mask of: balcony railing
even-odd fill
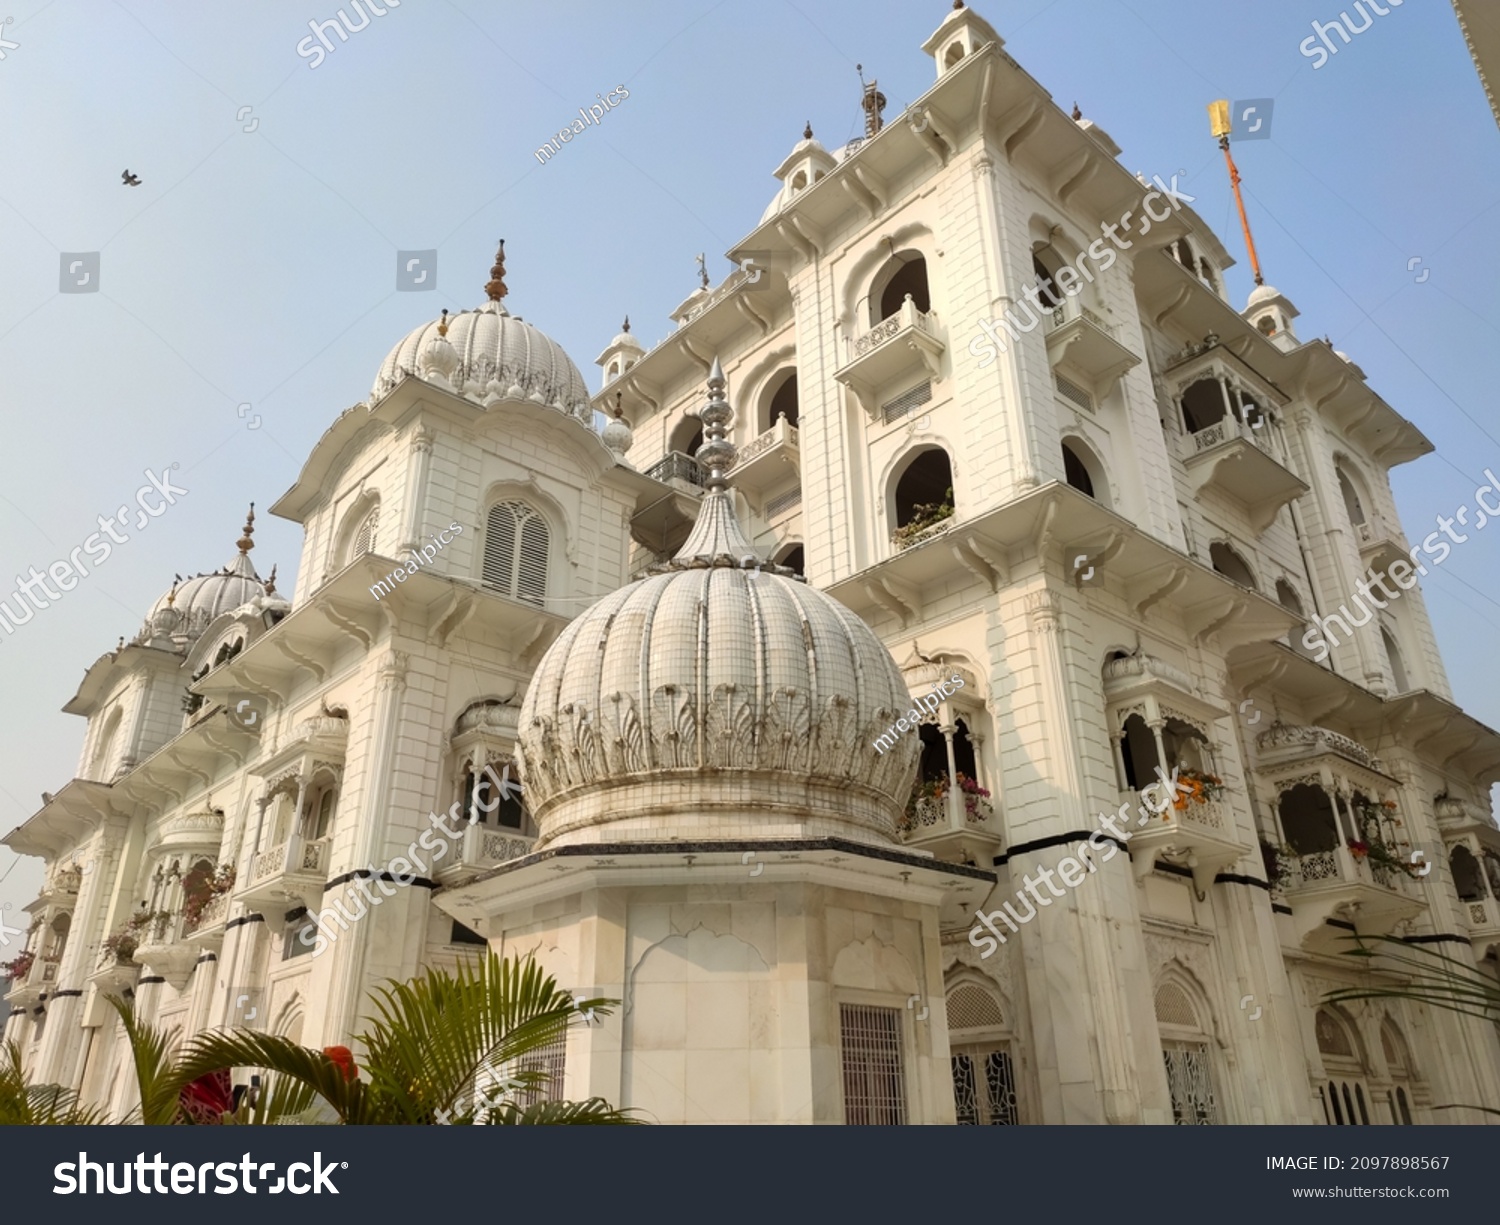
[[[662,482],[678,480],[702,489],[704,483],[704,475],[701,467],[692,457],[678,452],[672,452],[647,470],[646,475]]]
[[[951,789],[941,797],[921,796],[914,799],[897,822],[897,830],[904,843],[932,851],[941,858],[986,863],[1000,848],[1002,841],[1000,826],[994,804],[981,796]]]
[[[1338,937],[1348,934],[1350,924],[1361,934],[1389,934],[1398,922],[1415,917],[1427,907],[1422,886],[1399,867],[1376,862],[1365,856],[1356,856],[1346,845],[1284,858],[1282,886],[1293,913],[1292,920],[1302,945],[1310,950],[1338,948]]]
[[[910,534],[904,534],[899,528],[891,537],[893,547],[897,553],[927,542],[940,535],[956,522],[954,515],[950,514]]]
[[[781,417],[772,427],[738,450],[733,470],[742,468],[780,443],[786,442],[793,446],[797,445],[799,436],[797,428],[786,423],[785,418]]]
[[[1050,330],[1061,326],[1074,319],[1083,319],[1097,327],[1111,337],[1115,336],[1115,327],[1095,312],[1075,300],[1069,300],[1058,305],[1048,314],[1046,328]]]
[[[1238,861],[1249,849],[1236,828],[1233,809],[1226,793],[1216,798],[1189,798],[1179,793],[1159,814],[1152,809],[1162,801],[1148,788],[1153,801],[1150,806],[1140,791],[1124,790],[1119,795],[1126,808],[1125,828],[1133,833],[1130,845],[1132,869],[1139,878],[1150,874],[1159,859],[1191,871],[1196,888],[1205,894],[1219,873]],[[1174,800],[1178,798],[1185,800],[1180,807]]]
[[[865,410],[873,417],[879,413],[881,403],[902,386],[911,386],[914,376],[940,377],[945,344],[940,336],[934,312],[923,312],[917,308],[911,296],[907,296],[897,311],[860,334],[846,337],[846,360],[833,376],[855,392]]]
[[[475,823],[464,826],[462,836],[456,844],[457,853],[438,874],[443,880],[469,872],[489,869],[530,854],[536,841],[535,836],[513,829]]]

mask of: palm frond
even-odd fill
[[[177,1077],[170,1052],[171,1035],[136,1017],[133,1003],[116,996],[106,995],[106,1000],[120,1016],[127,1038],[137,1081],[140,1121],[148,1125],[168,1125],[179,1121],[181,1081]]]
[[[202,1033],[190,1042],[178,1061],[177,1075],[179,1087],[223,1068],[244,1067],[262,1069],[268,1074],[259,1101],[249,1115],[249,1122],[274,1123],[307,1113],[321,1098],[332,1110],[338,1122],[349,1124],[393,1121],[369,1116],[366,1087],[360,1080],[348,1080],[339,1065],[321,1052],[302,1046],[284,1037],[245,1030]]]
[[[524,1108],[512,1102],[502,1104],[489,1114],[490,1125],[644,1125],[645,1121],[634,1116],[632,1110],[618,1110],[602,1098],[596,1097],[580,1102],[540,1102]]]
[[[13,1039],[0,1048],[0,1125],[48,1125],[65,1126],[100,1125],[107,1122],[107,1114],[99,1109],[81,1105],[77,1092],[55,1084],[34,1085],[30,1083],[23,1066],[22,1051]]]
[[[408,983],[392,983],[376,990],[376,1017],[370,1032],[361,1035],[373,1088],[389,1099],[403,1122],[431,1123],[453,1114],[465,1119],[473,1118],[472,1093],[483,1072],[504,1067],[546,1046],[588,1010],[607,1015],[614,1001],[599,999],[577,1004],[531,959],[503,958],[490,951],[477,962],[461,963],[453,972],[437,968]]]
[[[1500,1022],[1500,983],[1466,963],[1426,945],[1414,944],[1395,936],[1344,936],[1356,946],[1343,950],[1343,955],[1365,960],[1371,972],[1396,977],[1403,981],[1360,987],[1339,989],[1324,996],[1324,1002],[1334,1003],[1373,999],[1402,999],[1477,1019]]]

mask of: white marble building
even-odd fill
[[[1432,450],[1341,352],[1297,336],[1292,302],[1263,286],[1241,312],[1223,296],[1228,251],[1191,208],[1155,205],[1100,126],[1058,108],[973,10],[955,7],[925,44],[936,83],[891,121],[871,86],[865,139],[828,151],[808,132],[776,170],[777,197],[731,256],[742,270],[677,307],[675,333],[647,352],[626,329],[602,351],[603,390],[591,396],[568,354],[506,308],[501,264],[482,307],[420,326],[391,350],[367,400],[339,414],[273,512],[305,527],[292,600],[257,578],[247,531],[231,564],[164,595],[135,639],[95,661],[67,708],[89,722],[77,775],[4,842],[48,868],[7,1030],[38,1074],[120,1109],[131,1093],[118,1026],[99,992],[131,988],[145,1016],[192,1031],[227,1023],[267,1027],[315,1046],[350,1042],[370,987],[473,951],[534,952],[564,985],[624,1002],[545,1056],[565,1097],[599,1094],[665,1122],[1298,1123],[1485,1122],[1470,1106],[1500,1107],[1500,1045],[1492,1026],[1401,1004],[1323,1005],[1327,992],[1363,981],[1335,950],[1348,931],[1404,934],[1494,972],[1500,943],[1500,835],[1488,809],[1500,738],[1454,705],[1419,587],[1371,608],[1354,600],[1361,578],[1414,551],[1398,525],[1387,470]],[[1038,883],[1153,779],[1156,766],[1205,782],[1063,892]],[[1006,903],[1035,912],[1001,946],[973,921]],[[1310,617],[1364,610],[1321,663]],[[428,816],[456,804],[480,818],[447,840]],[[934,693],[919,727],[897,721]],[[525,803],[503,785],[514,761]]]

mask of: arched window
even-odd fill
[[[909,462],[897,481],[894,490],[894,520],[896,528],[893,538],[898,547],[903,548],[915,543],[916,539],[952,517],[954,512],[953,480],[948,455],[940,448],[930,448],[920,452]]]
[[[1164,779],[1171,780],[1175,769],[1212,774],[1211,748],[1202,731],[1181,719],[1169,716],[1161,730],[1161,746],[1168,760],[1162,761],[1152,729],[1139,713],[1131,713],[1123,724],[1122,754],[1127,787],[1138,792]]]
[[[1033,254],[1032,261],[1037,290],[1037,296],[1047,309],[1053,309],[1063,304],[1064,295],[1055,287],[1053,274],[1037,255]]]
[[[325,774],[322,779],[310,790],[305,799],[302,823],[302,836],[313,841],[319,841],[331,835],[337,802],[337,784]]]
[[[961,42],[955,42],[948,48],[944,60],[944,65],[945,69],[951,69],[964,57],[965,51]]]
[[[375,550],[379,516],[379,506],[378,501],[363,518],[353,536],[348,554],[347,560],[351,561]]]
[[[516,768],[509,763],[490,762],[477,772],[471,764],[465,767],[462,784],[463,790],[464,811],[471,822],[492,827],[532,833],[528,813],[521,801]]]
[[[491,508],[487,516],[483,560],[482,579],[484,586],[523,601],[541,606],[545,600],[547,587],[549,532],[545,520],[528,504],[518,501],[501,502]]]
[[[1300,618],[1305,618],[1305,613],[1301,599],[1294,587],[1285,579],[1278,579],[1275,588],[1277,599],[1281,606]]]
[[[1064,440],[1061,445],[1063,455],[1065,480],[1067,484],[1106,506],[1108,501],[1102,468],[1095,456],[1080,440],[1070,438]]]
[[[1018,1125],[1017,1080],[1003,1013],[997,998],[988,988],[972,982],[961,982],[948,990],[946,1003],[956,1120],[960,1126]]]
[[[796,574],[805,576],[805,562],[804,545],[798,544],[786,550],[781,556],[776,559],[777,564],[791,568]]]
[[[1485,897],[1485,890],[1478,862],[1470,850],[1462,845],[1456,845],[1450,853],[1450,866],[1454,887],[1460,900],[1464,902],[1482,902]]]
[[[898,312],[907,296],[911,296],[915,308],[925,314],[931,309],[925,258],[914,251],[903,251],[896,254],[895,260],[875,283],[876,288],[872,289],[871,324],[876,324]]]
[[[1304,783],[1300,783],[1280,794],[1277,805],[1281,826],[1287,842],[1299,857],[1335,850],[1340,840],[1337,821],[1330,796],[1323,788]]]
[[[55,917],[50,926],[47,945],[43,955],[45,961],[60,962],[65,951],[71,926],[71,919],[68,913],[62,912]]]
[[[1181,398],[1184,427],[1190,433],[1196,433],[1217,424],[1226,414],[1225,394],[1222,384],[1215,378],[1203,378],[1193,383],[1183,394]]]
[[[1387,1018],[1381,1028],[1382,1049],[1392,1083],[1389,1100],[1393,1125],[1413,1125],[1410,1088],[1415,1077],[1407,1045],[1399,1028],[1392,1019]]]
[[[1266,314],[1259,319],[1257,326],[1261,334],[1269,338],[1275,335],[1277,331],[1276,320],[1274,315]]]
[[[1365,1081],[1365,1069],[1356,1038],[1341,1018],[1328,1008],[1318,1010],[1315,1020],[1316,1040],[1328,1079],[1319,1089],[1327,1123],[1331,1125],[1370,1125],[1369,1096]]]
[[[227,642],[221,645],[214,658],[213,665],[215,667],[234,658],[243,648],[244,638],[237,638],[231,642]]]
[[[1340,490],[1350,522],[1355,527],[1366,523],[1366,514],[1353,482],[1341,466],[1336,469]]]
[[[1401,693],[1409,691],[1411,687],[1400,647],[1390,630],[1382,627],[1381,634],[1387,655],[1392,676],[1394,692]]]
[[[1238,584],[1255,591],[1257,586],[1254,576],[1247,563],[1234,548],[1225,543],[1215,542],[1210,546],[1210,558],[1213,569],[1218,573]]]
[[[607,379],[613,379],[619,374],[619,361],[612,361],[609,365],[607,372]]]
[[[1174,253],[1180,264],[1190,272],[1196,273],[1196,254],[1188,238],[1184,237],[1177,240],[1173,247]]]
[[[792,370],[784,378],[770,399],[766,418],[762,425],[763,430],[773,428],[780,416],[785,416],[789,426],[796,427],[799,423],[798,379],[796,371]]]
[[[1157,988],[1154,1001],[1175,1125],[1213,1125],[1220,1122],[1212,1066],[1210,1036],[1190,993],[1181,983],[1169,978]]]
[[[693,458],[703,443],[703,428],[696,418],[687,417],[675,427],[671,436],[670,450]]]

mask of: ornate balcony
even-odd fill
[[[141,928],[133,960],[153,974],[162,977],[178,991],[184,987],[201,953],[199,946],[185,939],[183,933],[183,921],[180,913],[163,911],[156,914]]]
[[[914,800],[898,823],[898,832],[906,845],[932,852],[939,859],[988,867],[1003,845],[999,819],[991,802],[980,797],[952,790],[940,797],[922,796]]]
[[[1250,849],[1236,832],[1233,809],[1225,797],[1197,800],[1180,795],[1182,807],[1173,802],[1159,815],[1151,813],[1139,791],[1131,790],[1120,792],[1120,803],[1128,805],[1121,828],[1134,832],[1129,844],[1133,873],[1138,881],[1151,873],[1158,859],[1190,870],[1198,893],[1204,896],[1219,872],[1239,861]]]
[[[453,844],[454,849],[437,872],[438,878],[444,882],[489,869],[530,854],[535,842],[535,837],[514,829],[476,823],[463,826],[462,837]]]
[[[750,495],[762,495],[786,483],[789,476],[800,476],[798,440],[798,430],[781,415],[773,426],[738,451],[732,471],[734,487]]]
[[[1116,339],[1114,327],[1075,298],[1068,298],[1047,316],[1046,339],[1049,359],[1054,369],[1090,387],[1098,400],[1108,396],[1121,377],[1142,360]]]
[[[309,840],[294,834],[287,842],[256,854],[252,862],[249,878],[238,892],[238,897],[249,906],[259,904],[292,908],[299,903],[314,911],[323,893],[329,870],[331,839]]]
[[[898,390],[893,385],[925,373],[934,378],[941,376],[941,358],[946,346],[938,334],[935,312],[924,313],[917,308],[908,294],[901,307],[893,314],[863,333],[846,338],[847,360],[834,374],[834,378],[854,392],[867,413],[876,417],[885,390]]]
[[[1382,763],[1365,748],[1352,738],[1327,728],[1311,725],[1284,724],[1277,722],[1256,737],[1261,763],[1267,767],[1295,763],[1310,763],[1330,755],[1368,770],[1384,773]]]
[[[704,483],[704,475],[702,469],[693,457],[677,452],[672,452],[646,470],[646,475],[664,483],[688,487],[688,491],[701,493]]]
[[[226,892],[211,899],[203,908],[195,924],[184,923],[183,938],[199,946],[217,945],[223,940],[230,903],[230,894]]]
[[[1477,944],[1481,942],[1487,943],[1500,940],[1500,904],[1492,896],[1480,899],[1461,902],[1470,937]],[[1482,957],[1484,950],[1480,948],[1475,951]]]
[[[1390,526],[1381,516],[1373,516],[1355,527],[1362,560],[1366,564],[1382,569],[1396,558],[1409,558],[1410,550],[1399,527]]]
[[[1268,429],[1254,429],[1228,415],[1212,425],[1184,437],[1179,447],[1196,495],[1211,489],[1240,503],[1256,533],[1263,533],[1273,522],[1280,509],[1309,490],[1309,486],[1283,465],[1274,450],[1274,443]]]
[[[1285,858],[1281,886],[1293,913],[1292,920],[1300,945],[1310,951],[1337,951],[1340,938],[1354,933],[1387,936],[1399,923],[1417,916],[1428,907],[1419,885],[1400,869],[1379,864],[1366,857],[1357,857],[1343,845],[1329,849]]]

